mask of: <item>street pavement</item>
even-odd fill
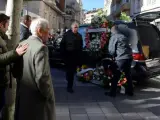
[[[130,97],[120,94],[118,94],[116,98],[111,98],[104,95],[105,90],[102,88],[91,84],[81,83],[77,81],[75,81],[75,83],[74,87],[75,93],[71,94],[66,92],[66,85],[65,76],[64,72],[56,69],[51,69],[53,81],[55,91],[56,103],[56,114],[57,120],[160,120],[160,85],[159,81],[160,77],[153,78],[145,83],[143,86],[136,86],[135,91],[135,95],[134,97]]]

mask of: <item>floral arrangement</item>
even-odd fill
[[[111,86],[111,81],[113,77],[113,75],[110,69],[104,70],[103,66],[97,66],[95,69],[89,68],[85,65],[81,65],[83,66],[81,68],[77,68],[77,76],[79,81],[84,82],[90,82],[92,83],[94,81],[99,81],[99,85],[104,86],[102,87],[107,87]],[[117,85],[117,86],[122,87],[120,86],[125,86],[127,81],[123,72]]]
[[[101,38],[101,48],[104,48],[104,46],[106,43],[106,41],[107,43],[109,38],[108,37],[108,32],[107,30],[107,33],[103,32],[102,31]],[[102,24],[102,28],[106,28],[108,30],[108,21],[106,21]]]
[[[78,67],[77,70],[77,76],[79,81],[86,82],[90,82],[93,78],[93,69],[88,69],[88,67],[86,65],[82,65],[82,67]]]
[[[102,52],[104,52],[103,49],[108,49],[105,47],[108,42],[110,35],[110,33],[108,31],[109,27],[109,23],[108,21],[104,21],[103,23],[96,21],[99,19],[97,18],[98,19],[94,18],[97,19],[93,22],[92,20],[92,26],[88,27],[86,30],[86,34],[85,38],[86,44],[86,51],[88,51],[89,55],[96,59],[100,58],[102,57],[104,53]],[[96,31],[96,30],[98,31],[98,28],[99,29],[103,30],[99,32],[88,32],[91,30],[92,30],[94,29]],[[91,39],[93,34],[97,34],[95,36],[95,38]]]
[[[106,43],[108,40],[108,29],[107,22],[106,22],[99,27],[100,28],[106,28],[106,32],[102,31],[103,32],[96,33],[97,35],[95,39],[91,41],[90,39],[90,35],[88,31],[90,29],[94,29],[92,28],[94,27],[89,27],[86,31],[86,36],[85,37],[86,43],[86,47],[89,49],[93,50],[98,51],[103,48]],[[97,29],[97,28],[93,28],[95,29]]]
[[[99,51],[99,50],[101,47],[100,43],[101,43],[99,36],[98,34],[97,37],[93,40],[90,42],[90,48],[89,49],[93,51]]]
[[[86,48],[89,48],[90,47],[89,43],[90,45],[89,36],[90,38],[88,31],[88,29],[86,29],[86,34],[85,38],[86,42]]]
[[[112,26],[112,22],[107,20],[108,19],[104,16],[100,16],[102,17],[95,16],[92,20],[91,22],[91,26],[86,29],[86,34],[85,38],[86,42],[86,49],[89,53],[90,56],[94,56],[94,58],[102,58],[102,56],[105,52],[106,53],[108,41],[110,37],[110,32],[109,30]],[[111,81],[113,77],[112,71],[110,69],[106,69],[106,71],[102,65],[97,65],[96,68],[89,68],[85,65],[80,66],[82,67],[77,68],[77,76],[79,81],[85,82],[89,82],[93,83],[94,81],[98,81],[98,84],[104,87],[109,86],[110,86]],[[95,35],[91,41],[90,39],[92,34],[89,32],[91,28],[92,29],[96,29],[98,28],[104,28],[107,30],[100,32],[96,33],[96,37]],[[119,87],[127,85],[126,83],[127,81],[123,72],[117,86],[119,86]]]
[[[118,83],[118,86],[126,86],[127,84],[127,80],[124,73],[122,72],[120,79]]]
[[[99,27],[101,27],[102,22],[102,18],[98,16],[94,16],[91,20],[92,27],[93,26],[98,28]]]

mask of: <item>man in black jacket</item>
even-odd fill
[[[61,49],[61,53],[64,59],[66,67],[66,80],[68,81],[67,90],[68,92],[72,93],[74,92],[72,88],[73,87],[74,75],[75,71],[76,73],[76,68],[79,64],[80,66],[81,58],[83,44],[82,37],[78,32],[78,25],[75,21],[71,26],[72,29],[68,31],[65,33],[61,42],[60,49]]]
[[[23,16],[23,19],[20,25],[20,40],[24,40],[28,39],[28,38],[31,34],[30,30],[29,30],[31,22],[31,16],[27,15]]]
[[[110,40],[109,39],[109,44],[108,49],[110,54],[112,55],[115,60],[115,64],[112,65],[112,71],[114,76],[111,85],[111,89],[109,94],[105,93],[108,95],[112,97],[115,97],[116,95],[117,84],[120,78],[121,74],[121,72],[124,72],[127,79],[126,95],[133,96],[133,86],[131,76],[131,72],[132,54],[132,49],[130,47],[129,43],[129,39],[127,35],[125,35],[121,32],[120,31],[120,26],[122,25],[118,24],[120,25],[113,25],[112,29],[111,30],[112,34]]]
[[[8,83],[9,79],[8,73],[10,73],[10,69],[9,65],[12,63],[13,63],[19,59],[21,55],[22,56],[25,53],[28,47],[28,44],[17,47],[15,50],[8,51],[7,44],[6,44],[8,40],[8,38],[6,34],[4,33],[7,31],[9,23],[9,16],[6,15],[1,13],[0,16],[0,114],[3,107],[4,107],[5,101],[5,95],[4,97],[6,87]]]

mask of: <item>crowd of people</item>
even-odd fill
[[[20,25],[20,42],[17,48],[10,51],[7,49],[8,39],[6,33],[9,23],[9,16],[4,14],[0,14],[0,105],[1,119],[3,120],[3,109],[5,106],[6,99],[5,95],[5,91],[9,88],[12,77],[16,78],[17,85],[16,98],[15,111],[14,120],[56,120],[55,107],[55,101],[54,90],[51,75],[49,62],[48,57],[48,49],[45,43],[47,42],[49,35],[49,24],[47,20],[42,18],[36,18],[33,21],[29,15],[24,16]],[[128,86],[126,89],[126,94],[133,97],[133,88],[130,70],[131,66],[132,58],[132,52],[128,42],[127,37],[118,31],[118,26],[114,24],[111,31],[112,33],[109,44],[109,53],[113,56],[114,60],[112,70],[114,74],[114,77],[112,81],[111,88],[110,92],[105,94],[111,97],[115,97],[116,93],[117,83],[120,78],[121,70],[125,73],[128,82]],[[67,86],[67,90],[69,93],[73,93],[74,74],[75,74],[77,66],[81,65],[82,52],[83,46],[83,42],[81,34],[78,33],[79,24],[75,22],[71,25],[71,29],[64,33],[63,38],[60,45],[60,50],[66,65],[66,79],[68,82]]]
[[[50,67],[48,61],[48,51],[47,47],[44,43],[48,40],[49,32],[49,24],[47,20],[40,18],[34,19],[31,23],[31,17],[27,15],[23,18],[20,29],[20,42],[17,48],[16,48],[8,52],[7,45],[8,36],[5,34],[8,28],[10,18],[4,14],[0,14],[0,55],[0,97],[0,105],[1,119],[4,120],[5,113],[3,110],[6,104],[7,98],[6,100],[5,92],[8,88],[10,84],[11,79],[10,75],[16,78],[17,86],[16,94],[15,115],[15,120],[51,120],[55,120],[55,102],[54,91],[50,71]],[[31,108],[32,105],[32,110]]]

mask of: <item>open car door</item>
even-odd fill
[[[141,43],[142,41],[143,51],[144,53],[148,53],[149,55],[149,59],[147,60],[146,61],[147,66],[150,67],[159,66],[160,64],[159,65],[160,57],[160,48],[159,50],[160,42],[160,32],[157,27],[153,24],[150,23],[154,22],[153,23],[158,19],[160,18],[160,11],[155,11],[153,12],[149,12],[138,14],[134,17],[133,21],[136,23],[140,37]]]
[[[138,21],[152,22],[153,21],[160,18],[160,11],[156,11],[152,12],[149,12],[137,14],[133,19],[133,20]]]

